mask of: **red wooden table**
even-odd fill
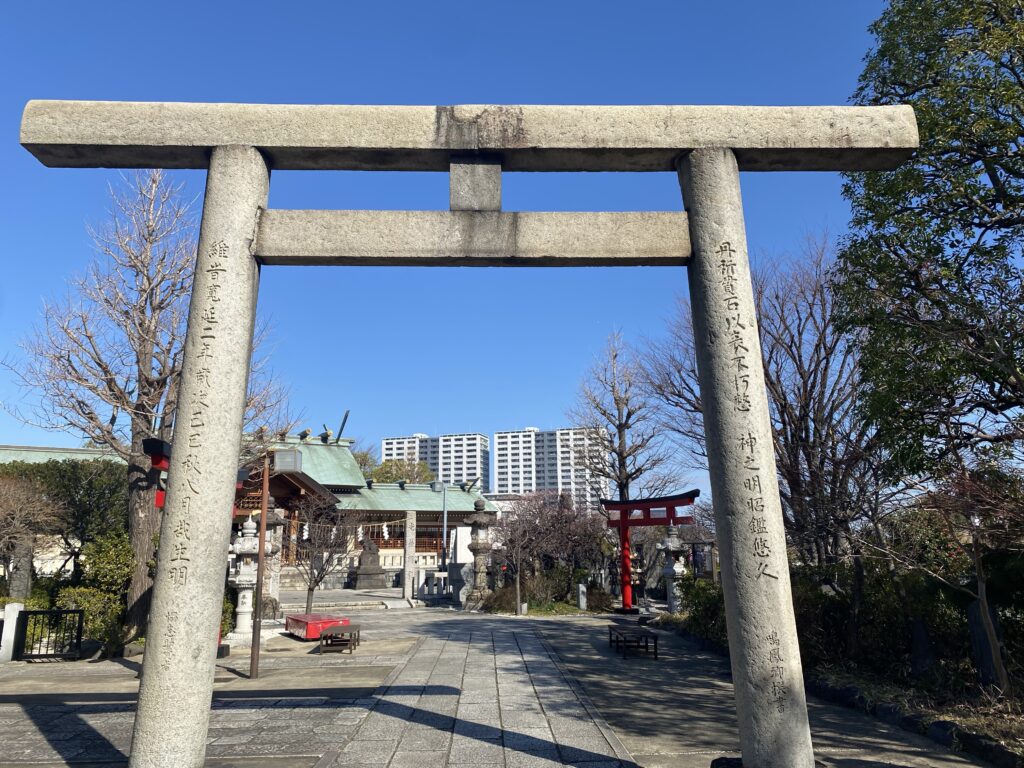
[[[296,614],[286,616],[285,625],[286,631],[301,639],[310,640],[319,640],[321,630],[331,627],[349,625],[350,618],[321,613],[312,613],[310,614]]]

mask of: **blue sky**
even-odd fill
[[[0,355],[18,355],[17,344],[38,320],[42,299],[62,293],[67,277],[83,269],[92,255],[85,225],[103,220],[115,171],[46,169],[17,143],[21,110],[29,98],[294,103],[453,104],[457,103],[810,105],[847,103],[871,40],[865,28],[884,8],[876,0],[759,2],[440,2],[205,3],[9,4],[0,24],[0,222],[5,250],[0,288]],[[276,268],[263,271],[259,310],[271,322],[273,366],[291,389],[293,407],[316,432],[325,421],[334,429],[346,409],[353,411],[345,434],[376,443],[385,435],[561,427],[582,376],[614,328],[632,341],[659,336],[686,284],[681,268],[558,269]],[[744,174],[742,181],[751,254],[761,264],[787,257],[809,233],[844,231],[849,216],[836,174]],[[678,210],[682,203],[674,174],[504,174],[503,207],[507,210]],[[280,172],[272,179],[270,203],[275,208],[447,208],[446,174]],[[0,412],[0,443],[78,445],[81,436],[40,432]],[[27,403],[6,372],[0,371],[0,402]],[[178,173],[192,194],[202,194],[203,173]],[[693,472],[688,478],[706,489],[706,480]]]

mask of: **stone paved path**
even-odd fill
[[[234,765],[242,758],[287,757],[294,766],[380,766],[430,768],[469,766],[508,766],[512,768],[564,765],[598,768],[629,765],[629,756],[574,682],[565,677],[554,655],[532,625],[512,619],[464,616],[446,611],[413,611],[377,613],[372,620],[362,617],[364,645],[353,655],[334,654],[321,660],[313,647],[283,640],[280,656],[265,650],[260,681],[250,681],[231,674],[234,665],[245,667],[245,658],[233,659],[219,672],[211,716],[207,754],[209,764]],[[132,662],[95,664],[10,665],[0,673],[0,766],[89,762],[123,764],[130,744],[137,668]]]
[[[314,646],[280,637],[264,649],[260,680],[246,680],[247,655],[229,659],[219,668],[210,722],[207,765],[223,768],[322,768],[350,766],[437,768],[467,766],[523,768],[564,765],[598,768],[617,766],[705,768],[716,755],[736,755],[735,719],[727,664],[665,633],[659,660],[635,657],[624,660],[607,650],[606,619],[529,619],[418,609],[373,612],[359,618],[365,643],[354,653],[319,657]],[[117,662],[7,665],[0,669],[0,768],[77,764],[124,765],[130,740],[139,665],[132,659]],[[985,764],[952,754],[926,740],[843,708],[811,701],[811,721],[818,759],[831,768],[880,768],[888,766],[955,768]]]

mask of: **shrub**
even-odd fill
[[[106,653],[115,652],[123,646],[125,641],[121,621],[123,610],[121,595],[113,595],[95,587],[69,587],[60,591],[57,598],[57,606],[66,609],[80,609],[84,611],[84,624],[83,633],[84,637],[101,642]]]
[[[31,600],[43,609],[49,608],[54,606],[57,594],[61,588],[67,586],[68,582],[62,575],[52,575],[50,576],[40,576],[33,579],[31,589]]]
[[[727,645],[727,635],[723,593],[720,586],[705,579],[683,579],[679,587],[682,610],[685,614],[684,627],[691,634],[722,645]]]
[[[130,580],[134,564],[133,551],[126,532],[122,530],[113,530],[83,546],[81,555],[84,566],[86,584],[112,593],[120,594],[124,593]]]
[[[844,655],[846,648],[846,630],[849,607],[848,597],[823,584],[815,572],[807,571],[793,571],[791,577],[794,609],[802,661],[808,666],[836,660]]]
[[[226,589],[223,600],[220,630],[222,638],[231,632],[234,628],[234,623],[237,595],[233,589]]]
[[[23,604],[26,610],[47,610],[51,605],[48,599],[33,596],[26,600],[7,597],[0,597],[0,613],[5,606],[11,603],[19,603]]]
[[[493,613],[516,613],[515,598],[515,589],[514,585],[506,585],[490,593],[485,599],[482,606],[482,610]]]
[[[126,591],[133,567],[134,559],[128,536],[123,530],[112,530],[82,548],[82,561],[84,568],[83,586],[62,588],[57,595],[57,606],[63,608],[78,608],[84,611],[84,635],[103,644],[105,654],[119,653],[127,638],[122,627]]]
[[[595,584],[590,584],[587,588],[587,604],[588,610],[596,612],[607,613],[613,611],[613,603],[612,596],[603,588]]]

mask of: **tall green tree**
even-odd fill
[[[994,451],[1018,453],[1024,438],[1024,277],[1021,246],[1024,233],[1024,2],[1020,0],[892,0],[889,9],[871,26],[877,45],[869,52],[854,100],[860,104],[909,104],[915,107],[922,145],[912,160],[894,171],[849,175],[844,191],[853,208],[853,229],[842,250],[838,289],[846,325],[859,331],[865,409],[892,453],[894,473],[926,473],[966,466],[972,454]]]
[[[46,533],[57,538],[72,567],[72,582],[79,583],[83,576],[80,560],[83,547],[105,536],[126,531],[128,522],[128,500],[127,467],[122,463],[105,459],[83,460],[67,459],[33,463],[17,461],[0,464],[0,477],[19,478],[33,483],[52,505],[55,511],[55,518]]]

